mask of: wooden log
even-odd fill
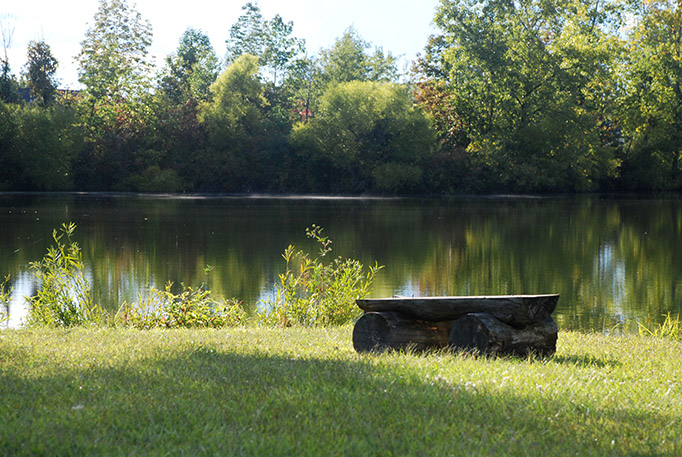
[[[550,318],[522,328],[517,328],[510,326],[490,315],[483,313],[471,313],[455,321],[450,331],[450,346],[454,349],[477,352],[486,355],[494,356],[499,355],[525,355],[532,352],[542,355],[550,355],[555,354],[558,331],[556,323]]]
[[[390,311],[402,313],[416,319],[434,322],[451,321],[470,313],[486,313],[510,325],[520,327],[543,321],[550,317],[556,306],[559,298],[557,294],[545,295],[515,295],[483,296],[445,297],[432,297],[365,299],[355,301],[357,305],[366,312],[385,312]]]
[[[355,324],[352,337],[354,349],[358,352],[381,352],[391,349],[397,350],[402,349],[412,349],[418,351],[435,348],[443,348],[448,346],[452,322],[441,322],[437,323],[418,320],[395,312],[370,312],[363,315]]]

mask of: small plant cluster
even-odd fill
[[[30,263],[30,268],[41,285],[34,296],[28,297],[29,309],[27,325],[43,325],[57,327],[69,327],[91,323],[100,323],[104,316],[103,310],[92,302],[89,280],[85,276],[81,250],[79,246],[72,238],[76,227],[74,223],[63,224],[60,230],[53,230],[54,246],[50,246],[46,255],[39,261]]]
[[[150,287],[148,294],[136,303],[123,303],[113,319],[101,308],[92,302],[90,285],[85,273],[80,246],[72,239],[76,226],[72,222],[53,232],[54,244],[41,260],[30,264],[30,268],[40,284],[36,294],[28,298],[29,310],[26,324],[30,326],[69,327],[87,324],[103,325],[107,323],[141,329],[160,328],[216,328],[247,324],[248,316],[241,302],[234,299],[214,298],[204,284],[196,288],[183,284],[180,293],[173,292],[173,283],[168,282],[163,290]],[[306,235],[320,244],[319,256],[315,257],[290,245],[283,254],[286,264],[286,271],[280,274],[274,300],[267,301],[256,317],[259,323],[269,326],[330,326],[348,324],[361,313],[354,301],[368,295],[370,287],[382,266],[370,266],[368,270],[357,260],[338,257],[331,259],[331,240],[322,235],[322,227],[314,225],[306,230]],[[0,303],[7,308],[12,290],[7,276],[0,286]],[[0,312],[0,323],[7,319],[6,313]]]
[[[164,291],[151,287],[147,298],[140,297],[140,302],[133,304],[124,303],[118,313],[116,321],[124,325],[140,329],[161,328],[216,328],[246,324],[247,314],[240,302],[235,300],[215,299],[211,296],[211,292],[203,286],[196,288],[182,284],[183,290],[177,294],[172,292],[173,282],[167,282]]]
[[[322,235],[323,228],[314,225],[306,230],[306,235],[320,244],[319,255],[315,258],[291,245],[282,253],[287,266],[285,272],[279,275],[279,283],[276,287],[275,298],[264,303],[264,307],[258,312],[258,320],[265,325],[286,327],[294,325],[311,326],[323,326],[342,325],[350,322],[361,313],[354,300],[366,297],[378,271],[384,267],[376,264],[365,271],[363,264],[356,260],[337,257],[327,263],[324,262],[332,251],[330,239]]]
[[[682,341],[682,322],[679,315],[677,317],[673,317],[669,311],[663,323],[655,326],[651,330],[639,322],[639,334],[665,338]]]
[[[0,281],[0,306],[7,310],[8,310],[12,292],[13,292],[13,288],[9,285],[10,277],[8,274],[1,283]],[[0,324],[4,322],[9,319],[9,313],[0,308]]]

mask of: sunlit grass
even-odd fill
[[[556,355],[548,359],[489,359],[451,353],[359,355],[352,348],[350,327],[327,329],[269,329],[248,327],[223,330],[150,330],[98,328],[9,330],[0,333],[0,455],[421,455],[578,456],[682,455],[682,371],[679,357],[682,342],[646,336],[611,337],[561,331]]]

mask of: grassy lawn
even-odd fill
[[[616,337],[560,332],[557,355],[549,359],[487,359],[449,353],[362,355],[353,352],[350,327],[327,329],[268,329],[248,327],[223,330],[141,330],[103,328],[62,330],[29,329],[0,331],[0,455],[160,455],[422,456],[570,456],[682,456],[682,343],[659,338],[634,336]]]

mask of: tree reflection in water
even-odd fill
[[[316,249],[305,235],[305,228],[317,223],[333,241],[336,254],[371,264],[375,260],[384,266],[375,283],[372,296],[409,295],[465,295],[561,293],[561,298],[554,316],[561,328],[599,331],[635,327],[636,319],[648,324],[662,321],[666,313],[679,314],[682,309],[682,200],[675,198],[539,198],[517,197],[428,199],[181,197],[97,194],[0,194],[0,275],[11,274],[14,287],[10,325],[19,324],[22,298],[34,292],[36,286],[27,273],[28,263],[42,257],[50,241],[52,230],[68,220],[77,223],[76,239],[80,242],[97,303],[113,311],[124,301],[134,301],[152,285],[160,288],[168,281],[195,286],[205,282],[214,294],[242,300],[252,307],[269,294],[285,264],[281,255],[290,243],[300,248]]]

